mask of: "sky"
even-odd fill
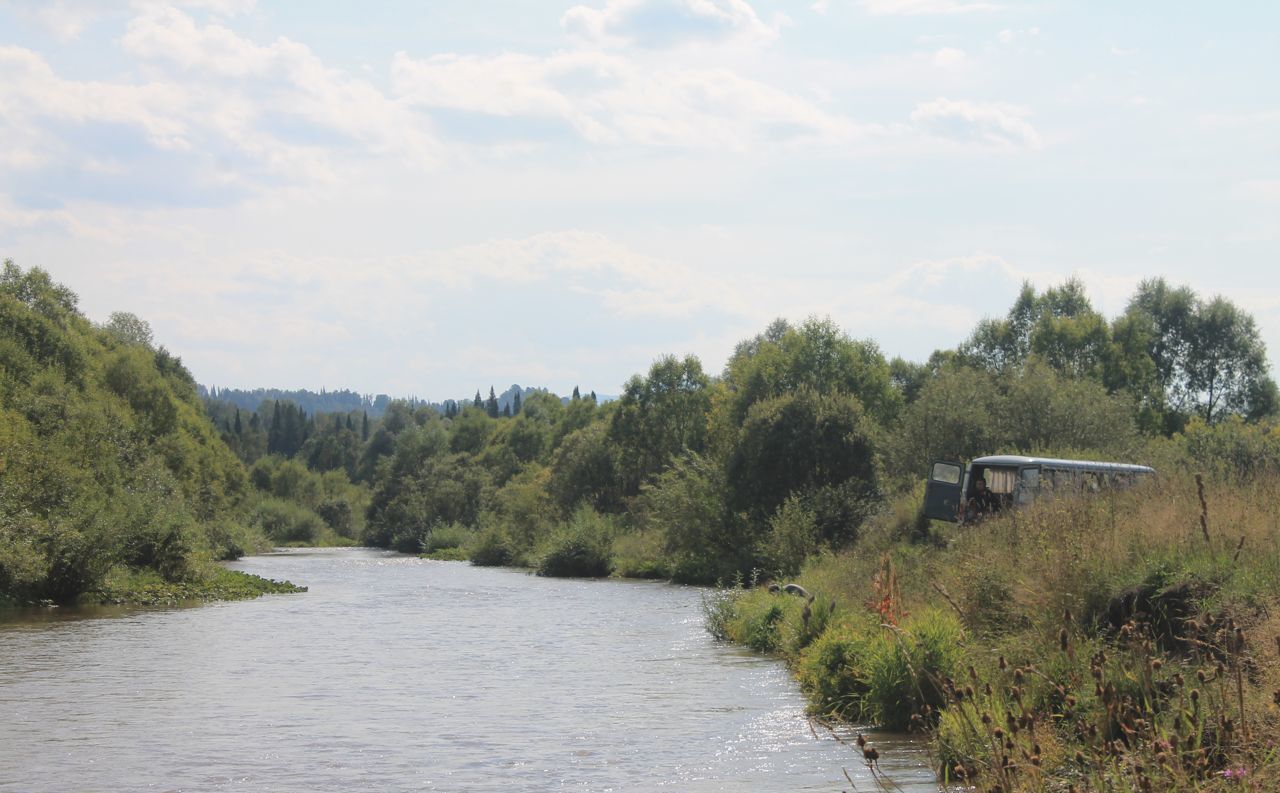
[[[737,343],[777,318],[830,317],[853,337],[875,339],[886,355],[918,360],[962,341],[981,318],[1004,315],[1024,280],[1044,289],[1076,276],[1105,316],[1119,315],[1139,282],[1155,276],[1233,301],[1256,317],[1275,372],[1280,338],[1280,4],[1034,0],[394,0],[356,4],[313,0],[0,0],[0,257],[43,268],[78,293],[82,310],[97,322],[120,310],[139,314],[205,385],[329,389],[446,399],[509,383],[611,394],[662,354],[695,354],[715,374]]]

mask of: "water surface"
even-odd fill
[[[833,791],[850,789],[844,770],[867,792],[877,787],[852,750],[806,720],[803,698],[782,664],[711,640],[702,626],[701,590],[658,583],[543,579],[519,571],[428,561],[369,549],[294,551],[244,559],[235,568],[309,586],[309,593],[177,609],[49,610],[0,623],[0,791],[136,790],[389,791]],[[907,791],[937,790],[922,747],[885,737],[878,739],[884,769]]]

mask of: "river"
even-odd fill
[[[234,568],[311,587],[308,593],[173,609],[57,609],[0,615],[0,791],[564,791],[873,791],[878,787],[854,750],[806,720],[802,695],[782,664],[712,640],[703,629],[700,589],[658,583],[545,579],[519,571],[431,561],[366,549],[294,551],[242,559]],[[884,772],[906,791],[937,791],[923,746],[900,736],[873,736]]]

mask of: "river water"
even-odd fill
[[[242,559],[235,568],[308,586],[309,593],[174,609],[51,610],[8,615],[0,620],[0,791],[566,791],[826,791],[879,789],[855,751],[805,719],[803,698],[782,664],[712,640],[704,631],[700,589],[656,583],[543,579],[518,571],[430,561],[365,549],[297,551]],[[923,747],[900,737],[874,736],[884,772],[906,791],[937,791]]]

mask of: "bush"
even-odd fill
[[[474,536],[468,552],[471,564],[478,566],[506,566],[515,564],[517,558],[505,533],[496,526],[491,526],[484,529]]]
[[[702,605],[706,629],[716,640],[726,641],[731,639],[730,630],[730,623],[736,614],[738,597],[742,594],[742,590],[728,587],[704,592],[702,599]]]
[[[782,647],[782,623],[789,617],[798,621],[804,603],[799,598],[771,593],[762,588],[756,588],[736,599],[733,617],[728,621],[726,633],[730,639],[760,652],[774,652]]]
[[[615,570],[618,575],[628,578],[651,579],[665,579],[671,577],[671,567],[663,552],[662,539],[655,531],[641,531],[620,535],[614,539],[613,548]]]
[[[423,540],[421,549],[423,553],[433,554],[443,549],[455,549],[464,548],[469,545],[475,535],[473,531],[458,523],[455,523],[432,528]]]
[[[868,670],[868,628],[845,624],[834,626],[822,634],[802,654],[798,667],[798,675],[816,710],[822,715],[831,715],[850,720],[861,720],[870,686]]]
[[[789,577],[797,574],[807,558],[818,549],[818,530],[814,512],[801,497],[793,495],[784,501],[770,521],[770,529],[763,555],[770,560],[772,567],[778,576]]]
[[[203,527],[207,545],[211,550],[212,558],[221,561],[235,560],[249,553],[265,550],[270,548],[262,535],[242,523],[226,519],[220,519],[205,523]]]
[[[321,503],[316,507],[315,511],[334,532],[343,537],[350,538],[354,537],[353,511],[349,502],[344,499],[330,499]]]
[[[538,575],[557,577],[606,577],[613,571],[612,550],[613,523],[609,518],[598,513],[589,506],[583,505],[574,514],[570,521],[554,533],[540,559],[538,565]]]
[[[269,539],[276,543],[305,545],[313,544],[322,536],[324,529],[324,522],[316,513],[292,502],[277,498],[265,498],[258,505],[253,518]]]
[[[867,678],[869,687],[865,713],[882,729],[901,731],[910,726],[912,716],[921,712],[927,704],[935,712],[944,705],[946,700],[942,685],[943,679],[953,677],[960,665],[962,629],[957,619],[949,613],[930,610],[907,619],[901,628],[889,627],[868,645]]]
[[[133,567],[151,567],[167,581],[182,579],[188,568],[188,557],[193,550],[194,543],[191,537],[190,517],[177,512],[159,511],[146,516],[130,516],[138,519],[125,536],[120,560]]]

